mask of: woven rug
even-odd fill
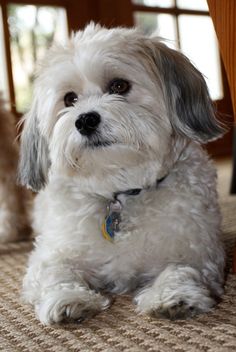
[[[36,320],[32,308],[21,303],[19,293],[27,259],[32,246],[32,242],[22,242],[0,246],[0,351],[9,352],[75,352],[79,351],[88,352],[150,352],[154,351],[167,352],[180,352],[184,351],[193,352],[205,351],[212,352],[236,351],[236,275],[228,274],[226,282],[225,292],[222,302],[210,313],[199,316],[195,319],[172,321],[139,316],[135,312],[129,296],[118,297],[110,309],[81,324],[69,323],[46,328]],[[230,267],[232,252],[236,242],[236,196],[227,196],[229,181],[230,170],[224,167],[219,169],[220,183],[219,181],[220,199],[224,220],[223,225],[224,239],[228,256],[228,267]]]

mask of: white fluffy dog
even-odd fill
[[[30,258],[27,273],[24,279],[23,290],[26,301],[34,305],[38,317],[43,324],[56,323],[65,319],[79,319],[108,308],[111,302],[111,294],[133,293],[138,312],[173,318],[191,317],[198,313],[209,311],[223,293],[224,271],[224,252],[219,238],[221,221],[216,192],[216,175],[211,163],[200,145],[219,136],[223,132],[215,119],[214,112],[203,77],[182,54],[168,48],[157,38],[147,38],[134,29],[108,29],[90,24],[86,29],[75,34],[66,46],[57,46],[50,50],[38,74],[31,111],[27,114],[22,138],[20,170],[20,182],[39,192],[35,202],[33,227],[37,235],[35,248]]]

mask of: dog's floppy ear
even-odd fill
[[[151,39],[152,47],[152,54],[160,75],[167,104],[169,110],[171,123],[176,131],[188,137],[204,143],[217,138],[221,136],[224,132],[223,128],[216,119],[215,114],[215,110],[211,101],[206,83],[202,75],[183,54],[169,48],[165,44],[161,43],[156,38]]]
[[[48,145],[46,139],[40,134],[38,126],[37,115],[37,103],[34,103],[30,111],[24,118],[24,124],[23,131],[21,136],[20,159],[18,171],[18,177],[19,183],[28,187],[35,191],[39,191],[43,187],[44,187],[47,181],[48,170],[50,165],[48,150]]]

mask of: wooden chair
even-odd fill
[[[236,122],[236,1],[232,0],[207,0],[211,17],[213,21],[218,39],[222,58],[224,63],[225,68],[229,84],[233,106],[234,114],[234,118]],[[233,171],[231,185],[231,193],[236,194],[236,126],[234,129],[233,163]],[[236,273],[236,248],[235,252],[233,264],[233,272]]]

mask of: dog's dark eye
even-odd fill
[[[72,106],[77,102],[78,98],[77,94],[74,92],[69,92],[65,94],[64,99],[64,103],[66,107]]]
[[[116,94],[123,95],[127,93],[130,89],[130,83],[127,81],[123,79],[114,79],[109,83],[108,90],[109,94]]]

